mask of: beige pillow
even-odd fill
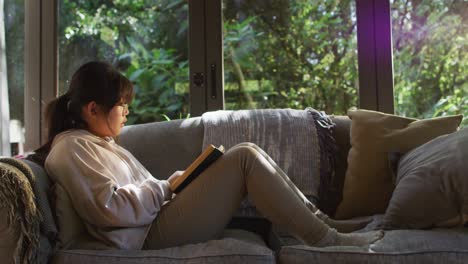
[[[354,110],[347,113],[352,121],[350,135],[351,148],[348,154],[348,167],[346,173],[343,191],[343,199],[336,212],[335,218],[342,219],[384,213],[386,209],[394,188],[391,171],[388,162],[388,152],[395,152],[404,153],[416,147],[425,143],[438,136],[456,131],[462,119],[462,115],[442,117],[424,120],[420,120],[366,110]]]

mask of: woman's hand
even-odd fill
[[[168,182],[169,180],[171,190],[174,191],[173,187],[175,182],[176,182],[179,177],[185,172],[183,171],[176,171],[168,178]]]

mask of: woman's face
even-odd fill
[[[127,120],[126,116],[129,114],[128,105],[124,103],[118,103],[107,113],[98,105],[92,102],[85,106],[84,113],[84,118],[88,125],[88,130],[94,134],[101,137],[107,137],[105,136],[115,137],[119,135],[122,128]]]
[[[109,134],[108,136],[110,136],[114,137],[120,134],[121,129],[124,127],[125,123],[127,120],[126,116],[129,114],[128,105],[124,103],[120,103],[116,105],[110,110],[110,111],[107,116],[107,126]]]

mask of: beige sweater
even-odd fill
[[[93,237],[109,246],[124,249],[141,249],[150,226],[164,202],[172,196],[168,181],[155,179],[136,159],[132,154],[114,142],[112,138],[100,138],[85,130],[70,130],[55,136],[51,151],[46,160],[45,167],[52,180],[63,187],[70,197],[76,211],[83,220],[88,231]]]

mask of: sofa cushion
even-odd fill
[[[462,115],[421,120],[412,119],[368,110],[357,110],[347,113],[352,120],[351,127],[351,148],[348,155],[348,163],[343,192],[343,199],[339,206],[335,216],[340,219],[384,213],[390,199],[394,186],[387,158],[389,152],[399,152],[404,153],[416,147],[425,143],[438,136],[456,131],[462,119]]]
[[[389,263],[410,264],[451,263],[468,263],[468,229],[459,229],[410,230],[402,230],[386,231],[384,238],[375,243],[369,248],[347,247],[339,247],[317,248],[300,245],[283,247],[279,254],[279,263],[318,263],[323,264],[346,263],[350,264],[355,263],[368,263],[391,264]]]
[[[460,225],[462,217],[461,213],[468,214],[468,180],[467,176],[468,166],[468,127],[452,134],[441,136],[411,151],[401,158],[397,172],[397,184],[384,217],[383,226],[387,228],[426,228],[441,224],[451,219],[457,219]]]
[[[90,264],[113,263],[172,263],[188,263],[192,264],[201,263],[223,263],[227,264],[248,263],[275,263],[275,255],[271,250],[264,246],[256,243],[230,238],[226,238],[219,240],[211,240],[207,242],[176,247],[159,250],[103,250],[99,251],[93,250],[61,250],[56,253],[51,263],[83,264],[84,263]]]

